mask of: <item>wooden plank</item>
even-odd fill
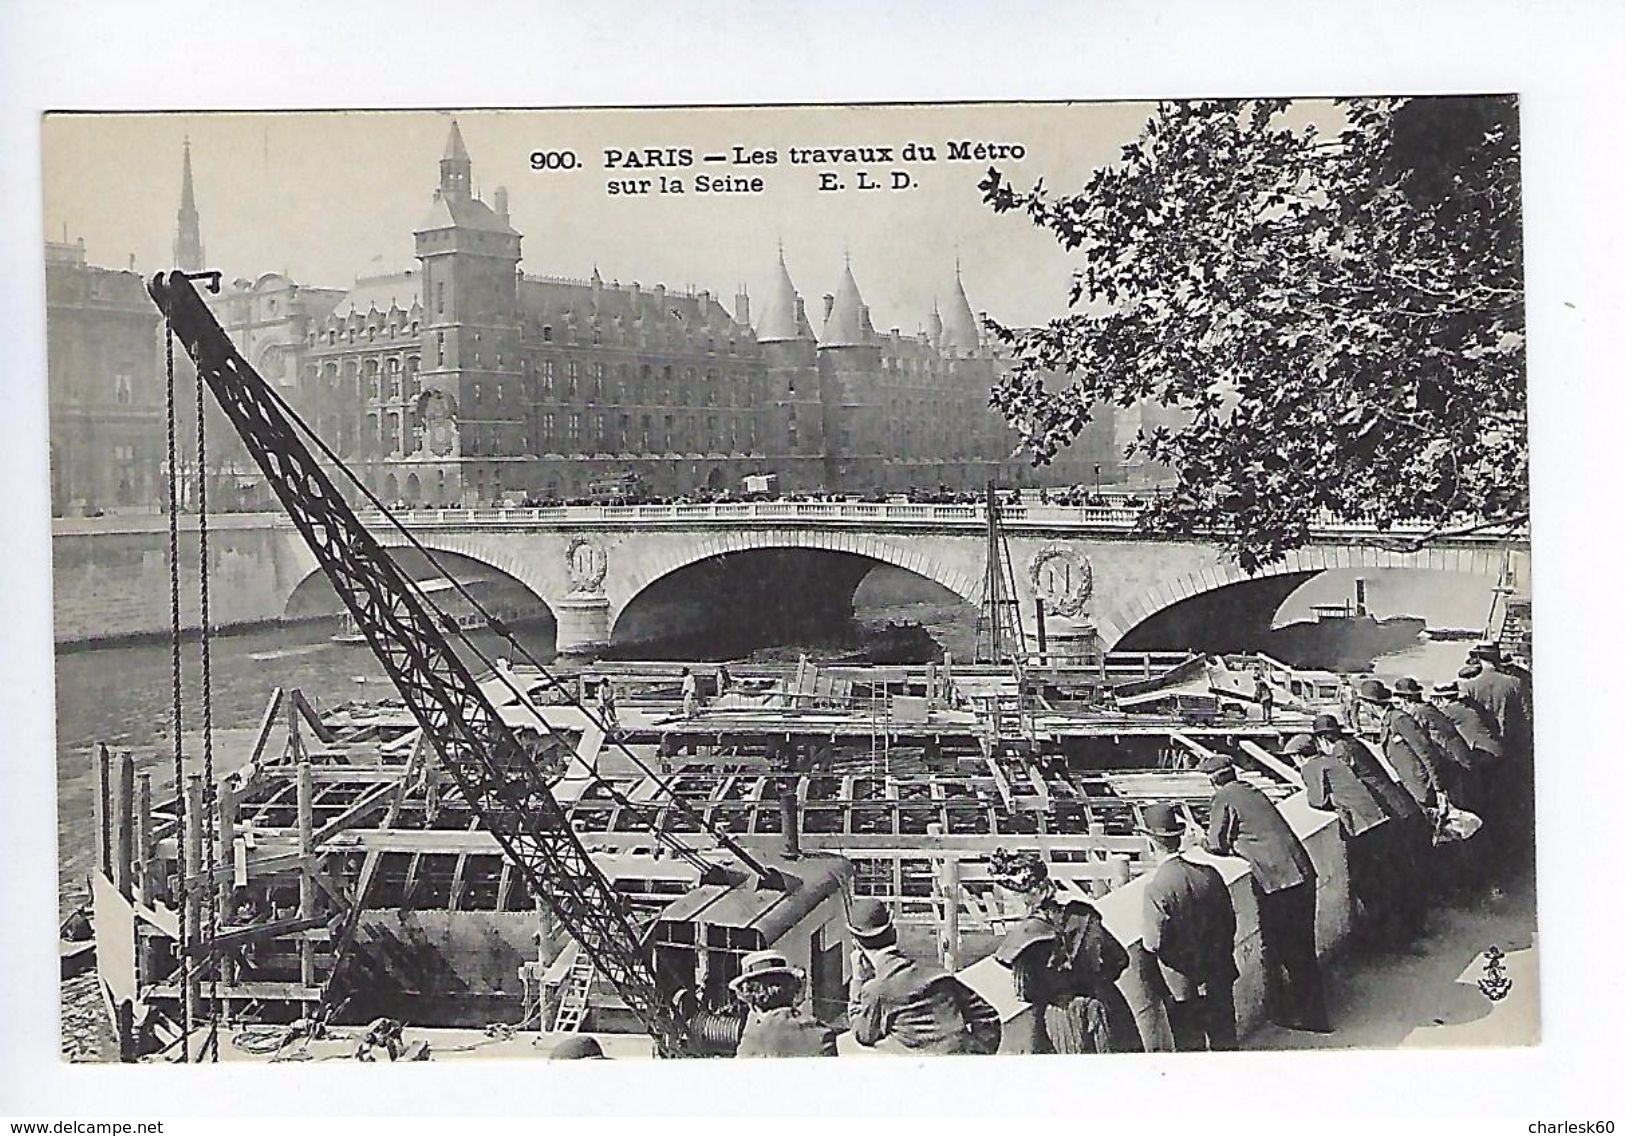
[[[319,988],[290,982],[251,981],[229,984],[223,984],[219,987],[220,997],[237,1000],[254,999],[265,1001],[306,1001],[313,1002],[322,1000],[322,992]],[[146,998],[175,999],[180,995],[179,987],[172,985],[161,985],[152,988],[146,993]]]
[[[1302,787],[1303,782],[1299,771],[1250,740],[1242,738],[1237,745],[1253,759],[1287,783],[1296,787]]]

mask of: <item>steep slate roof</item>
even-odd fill
[[[981,342],[978,324],[965,293],[959,269],[956,264],[954,285],[951,291],[946,312],[942,313],[942,344],[944,348],[952,348],[966,352],[974,350]]]
[[[455,227],[517,235],[517,231],[501,220],[489,206],[477,198],[437,194],[429,213],[414,231],[419,232]]]
[[[345,318],[353,312],[364,314],[373,307],[386,314],[393,306],[407,312],[421,298],[421,278],[419,272],[407,270],[403,272],[358,278],[352,288],[342,296],[333,310],[334,316]]]
[[[799,309],[797,293],[788,273],[781,246],[779,251],[778,271],[765,299],[756,332],[758,342],[770,342],[812,338],[811,329],[805,327]]]
[[[870,341],[871,335],[865,319],[863,301],[848,261],[842,279],[835,296],[832,309],[826,321],[821,341],[824,347],[837,347],[863,345]]]

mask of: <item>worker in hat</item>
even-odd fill
[[[1060,899],[1044,858],[1036,852],[998,850],[989,861],[989,875],[995,884],[1018,896],[1028,915],[1007,933],[994,954],[996,960],[1011,971],[1015,995],[1032,1006],[1031,1035],[1011,1049],[1042,1053],[1095,1053],[1137,1051],[1143,1048],[1131,1008],[1115,984],[1129,962],[1126,950],[1106,927],[1096,907],[1081,898]]]
[[[1148,838],[1155,867],[1144,888],[1142,946],[1157,961],[1163,1002],[1176,1051],[1232,1050],[1238,1047],[1232,986],[1240,975],[1234,957],[1236,918],[1228,887],[1215,867],[1189,860],[1182,850],[1186,827],[1172,806],[1160,802],[1146,806],[1138,831]]]
[[[730,988],[749,1012],[735,1055],[741,1057],[798,1057],[837,1056],[836,1031],[818,1021],[802,1015],[799,1008],[805,981],[805,972],[791,965],[783,952],[769,949],[746,954],[742,959],[740,974],[730,982]]]
[[[1495,723],[1502,744],[1503,758],[1497,791],[1503,823],[1503,838],[1500,842],[1505,854],[1521,865],[1533,863],[1534,782],[1532,706],[1527,672],[1512,673],[1497,644],[1482,644],[1474,648],[1470,660],[1480,668],[1477,675],[1457,681],[1462,699],[1482,709]]]
[[[869,1048],[885,1042],[905,1052],[943,1054],[975,1053],[988,1054],[998,1051],[1002,1031],[998,1011],[968,986],[936,965],[909,959],[898,948],[897,933],[890,912],[880,900],[865,897],[853,902],[848,918],[848,929],[855,943],[849,1016],[856,1042]]]
[[[600,1044],[596,1038],[586,1035],[573,1035],[562,1040],[554,1048],[549,1056],[553,1060],[606,1059]]]
[[[1485,709],[1462,698],[1458,682],[1435,683],[1432,694],[1435,708],[1454,725],[1472,752],[1472,797],[1487,829],[1479,838],[1487,850],[1506,849],[1510,839],[1510,817],[1506,815],[1509,793],[1505,786],[1504,747],[1495,721]]]
[[[1239,779],[1230,756],[1212,752],[1198,766],[1215,784],[1204,848],[1216,855],[1238,857],[1248,862],[1257,909],[1266,981],[1265,1004],[1270,1019],[1284,1028],[1329,1033],[1322,978],[1315,946],[1316,873],[1306,849],[1272,802],[1257,788]]]
[[[1525,744],[1529,736],[1532,707],[1531,690],[1527,672],[1518,667],[1515,674],[1497,644],[1487,643],[1475,646],[1468,655],[1468,667],[1477,667],[1477,673],[1471,676],[1462,676],[1458,684],[1463,698],[1482,707],[1495,719],[1503,741],[1509,745]]]
[[[1312,721],[1312,734],[1295,736],[1288,744],[1287,753],[1303,755],[1299,769],[1310,808],[1336,813],[1345,848],[1351,897],[1361,910],[1361,929],[1372,941],[1386,945],[1395,933],[1391,891],[1397,882],[1391,840],[1398,826],[1380,798],[1355,770],[1354,747],[1364,748],[1356,739],[1347,738],[1335,715],[1321,714]],[[1401,787],[1389,780],[1393,793],[1414,809],[1414,804]]]
[[[1439,795],[1444,786],[1439,770],[1446,760],[1420,727],[1397,703],[1390,688],[1380,680],[1370,679],[1361,683],[1359,690],[1361,700],[1371,706],[1379,717],[1380,743],[1385,758],[1403,787],[1423,809],[1431,810],[1439,808]]]
[[[1472,774],[1474,761],[1472,749],[1450,718],[1425,698],[1425,691],[1418,681],[1408,676],[1395,681],[1393,694],[1406,714],[1418,725],[1446,760],[1439,771],[1450,799],[1471,808],[1476,807]]]
[[[692,718],[698,713],[699,705],[699,694],[698,677],[690,667],[684,666],[681,671],[681,682],[680,686],[683,708],[683,717]]]

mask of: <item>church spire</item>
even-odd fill
[[[199,214],[196,208],[189,137],[183,142],[183,163],[181,201],[177,216],[177,227],[173,250],[176,268],[190,272],[202,271],[204,267],[204,250],[201,238]]]
[[[472,165],[457,122],[453,118],[444,154],[440,162],[440,195],[449,198],[465,198],[469,196],[472,182]]]

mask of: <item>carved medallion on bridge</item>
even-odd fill
[[[1052,544],[1039,551],[1029,563],[1029,574],[1035,593],[1044,600],[1047,609],[1054,614],[1072,618],[1082,613],[1092,595],[1093,573],[1091,564],[1087,557],[1072,548]]]
[[[586,536],[577,536],[567,544],[564,557],[573,592],[601,592],[607,569],[607,552],[591,538]]]

